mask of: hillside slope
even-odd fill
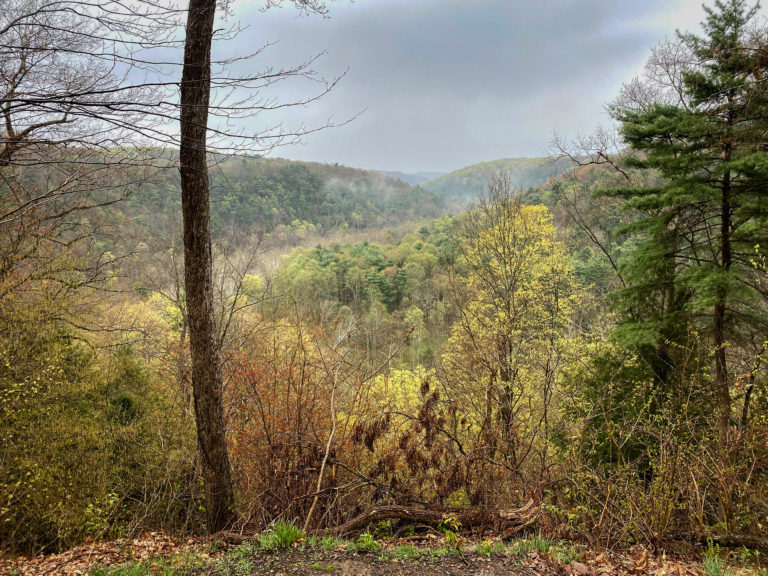
[[[425,182],[421,186],[440,195],[445,198],[462,202],[467,202],[476,197],[478,193],[484,190],[493,175],[502,172],[508,173],[513,187],[525,189],[543,184],[550,178],[558,176],[562,174],[571,167],[571,163],[567,159],[545,158],[507,158],[472,165]]]
[[[445,199],[437,193],[418,187],[413,187],[402,181],[377,172],[334,165],[274,159],[238,157],[220,160],[211,170],[211,203],[213,228],[247,230],[253,227],[265,230],[299,221],[311,224],[320,230],[347,228],[359,229],[386,226],[408,221],[439,217],[448,209]],[[161,212],[180,213],[180,186],[178,170],[169,169],[161,172],[117,208],[136,221],[149,225]]]

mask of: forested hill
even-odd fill
[[[470,201],[476,197],[479,192],[485,190],[493,175],[503,172],[509,174],[511,185],[516,188],[528,188],[541,185],[551,178],[561,175],[572,165],[570,161],[564,158],[559,159],[551,158],[508,158],[475,164],[438,177],[423,183],[421,186],[437,193],[444,198],[462,202]]]
[[[360,229],[385,226],[407,221],[438,217],[450,210],[449,203],[438,193],[418,187],[413,187],[402,181],[377,172],[333,165],[273,159],[238,157],[221,160],[211,168],[212,223],[214,230],[224,228],[248,229],[253,226],[267,230],[279,225],[289,225],[298,221],[310,224],[321,230],[344,228]],[[178,213],[180,209],[180,186],[178,170],[168,170],[157,175],[131,196],[127,205],[120,207],[134,219],[144,220],[148,224],[160,213]]]
[[[428,181],[444,175],[446,173],[440,172],[428,172],[406,173],[399,171],[379,171],[383,174],[403,181],[413,186],[420,185]]]

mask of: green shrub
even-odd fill
[[[80,543],[87,535],[111,540],[149,525],[171,530],[184,524],[193,530],[198,527],[191,511],[194,502],[188,482],[193,465],[194,431],[189,421],[169,415],[169,389],[129,347],[121,348],[109,356],[96,356],[64,331],[49,325],[50,332],[41,334],[31,325],[15,334],[18,343],[0,335],[0,460],[8,465],[0,466],[0,547],[28,554],[55,551]]]

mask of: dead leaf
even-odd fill
[[[574,562],[576,561],[570,563],[569,567],[571,571],[571,573],[579,575],[585,575],[590,573],[590,569],[587,565],[580,562]]]

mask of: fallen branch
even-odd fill
[[[360,531],[373,522],[394,519],[437,526],[451,518],[457,520],[463,528],[470,528],[482,526],[505,532],[506,538],[526,528],[536,524],[541,513],[539,507],[531,500],[520,508],[508,510],[488,509],[470,510],[459,512],[427,510],[422,508],[408,506],[392,505],[376,506],[350,520],[329,530],[333,534],[342,535]]]

